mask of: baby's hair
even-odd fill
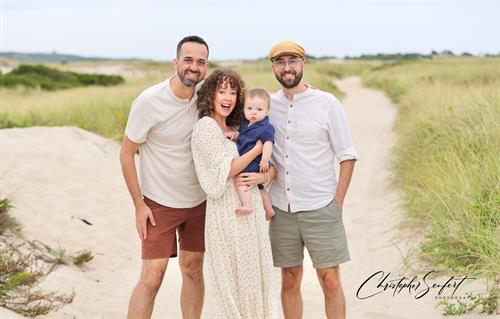
[[[247,91],[247,98],[253,98],[257,97],[262,99],[266,101],[268,109],[270,108],[270,97],[269,93],[265,90],[260,88],[254,88]]]

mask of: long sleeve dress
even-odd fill
[[[207,196],[205,231],[205,257],[208,271],[206,275],[215,293],[217,318],[238,319],[265,319],[278,318],[277,294],[274,290],[272,258],[267,224],[260,194],[255,186],[252,190],[252,196],[254,212],[248,215],[240,216],[235,215],[235,209],[241,205],[233,180],[228,178],[232,160],[239,156],[236,145],[225,137],[220,127],[211,117],[202,117],[194,127],[191,144],[195,167],[200,184]]]

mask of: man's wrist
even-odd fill
[[[338,204],[341,206],[343,205],[344,199],[345,197],[338,196],[336,195],[334,199],[337,203]]]
[[[136,198],[134,198],[133,201],[135,208],[137,208],[141,207],[146,204],[145,203],[144,200],[142,196]]]

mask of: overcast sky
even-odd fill
[[[432,50],[441,51],[445,49],[460,53],[466,51],[476,54],[500,52],[500,0],[476,1],[320,1],[237,1],[127,1],[88,1],[1,0],[1,28],[0,51],[53,52],[103,57],[126,58],[132,57],[168,60],[174,57],[176,44],[184,36],[194,34],[200,35],[208,42],[211,52],[210,58],[215,60],[226,59],[256,58],[265,56],[273,44],[282,40],[293,40],[303,45],[307,53],[315,56],[330,55],[339,56],[378,53],[414,52],[428,53]]]

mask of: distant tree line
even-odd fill
[[[431,59],[435,57],[471,57],[476,56],[468,52],[464,52],[460,54],[456,54],[449,50],[444,50],[440,52],[433,50],[430,54],[410,53],[383,54],[382,53],[376,54],[365,54],[358,56],[346,56],[345,59],[371,60],[375,59],[382,60],[402,60],[425,59]],[[496,54],[487,54],[483,56],[500,56],[500,52]]]
[[[425,59],[431,59],[434,57],[450,57],[454,56],[459,57],[471,57],[476,56],[468,52],[464,52],[460,54],[456,54],[449,50],[444,50],[440,52],[433,50],[430,54],[412,53],[394,53],[388,54],[384,53],[372,54],[364,54],[357,56],[345,56],[345,59],[352,60],[402,60]],[[316,60],[335,59],[338,57],[332,56],[324,56],[318,57],[310,55],[306,55],[306,60]],[[480,56],[495,57],[499,57],[500,53],[495,54],[486,54]]]
[[[14,70],[4,75],[0,74],[0,86],[5,87],[13,87],[22,86],[30,88],[40,88],[43,90],[55,90],[76,87],[93,85],[108,86],[116,85],[124,82],[124,78],[120,76],[116,75],[88,74],[66,71],[62,71],[41,65],[35,65],[21,64]]]
[[[64,54],[60,54],[56,52],[48,53],[35,53],[13,52],[0,52],[0,57],[6,58],[12,60],[18,61],[22,61],[26,63],[39,63],[44,62],[59,63],[75,62],[88,61],[101,61],[112,60],[108,58],[96,57],[86,57],[75,55]]]

